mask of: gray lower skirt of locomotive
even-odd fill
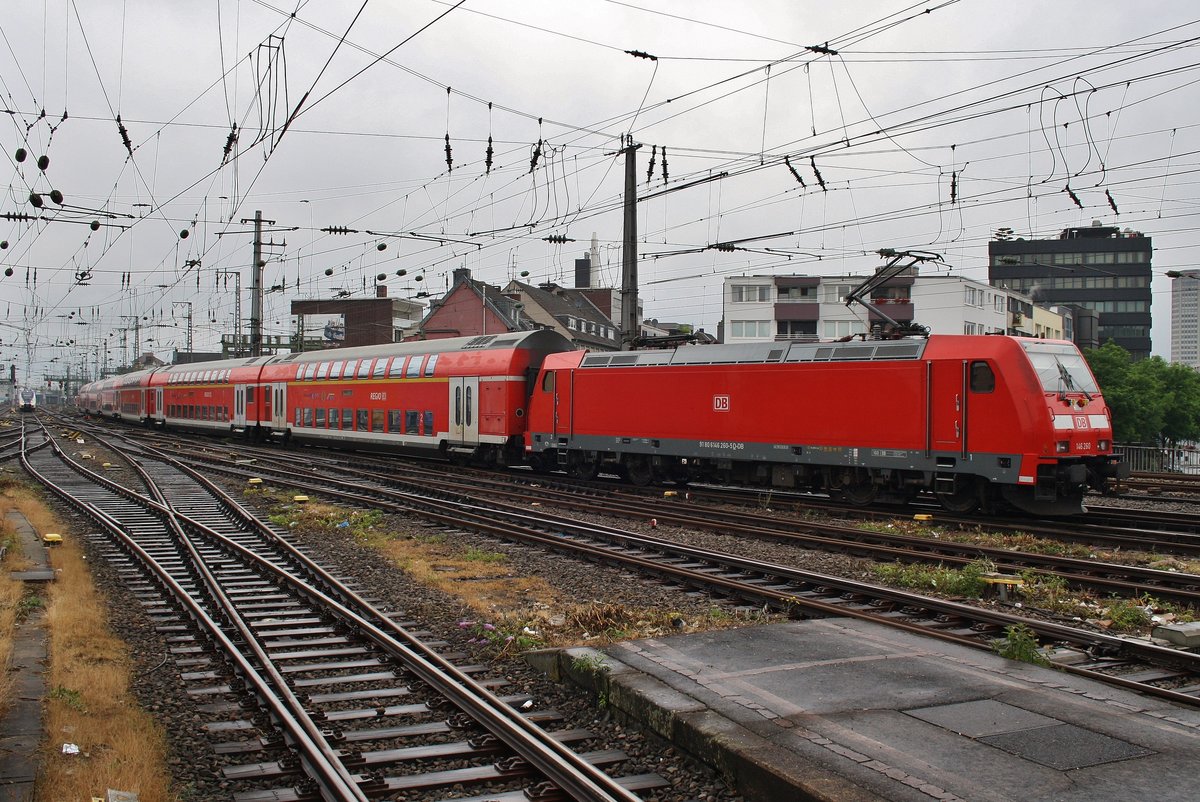
[[[561,449],[593,451],[603,455],[630,454],[701,460],[718,464],[728,461],[771,464],[860,468],[914,472],[926,474],[972,474],[1002,484],[1017,484],[1020,474],[1021,455],[973,452],[965,456],[958,452],[927,451],[920,449],[894,449],[809,445],[768,444],[751,442],[711,440],[704,441],[643,438],[588,436],[569,438],[555,438],[540,434],[534,436],[534,450]]]

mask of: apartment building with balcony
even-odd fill
[[[891,323],[924,325],[934,334],[972,334],[1005,333],[1023,336],[1062,337],[1062,332],[1071,330],[1070,309],[1036,309],[1030,297],[985,283],[955,276],[920,276],[914,272],[893,277],[874,289],[864,305],[846,305],[846,298],[868,277],[862,276],[739,276],[726,278],[723,289],[722,341],[728,343],[785,340],[811,341],[830,340],[887,328]]]

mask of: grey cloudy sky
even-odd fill
[[[986,241],[1003,225],[1028,238],[1097,220],[1154,237],[1154,353],[1169,354],[1169,270],[1194,266],[1200,14],[1191,2],[936,0],[928,3],[647,0],[403,2],[48,0],[6,7],[0,53],[7,187],[0,210],[0,260],[14,275],[0,278],[0,360],[39,377],[94,364],[107,343],[111,365],[132,349],[134,319],[146,349],[164,356],[184,343],[185,302],[192,305],[196,350],[216,350],[220,334],[233,331],[233,270],[249,284],[250,233],[240,221],[258,210],[274,222],[264,283],[288,288],[266,296],[265,333],[288,334],[290,300],[345,291],[368,296],[380,272],[395,297],[442,291],[456,266],[498,285],[527,270],[531,281],[572,282],[572,261],[598,236],[606,278],[619,284],[623,168],[616,154],[624,134],[639,142],[639,192],[643,195],[729,174],[639,203],[640,272],[646,316],[716,328],[723,277],[743,273],[867,274],[882,247],[943,253],[951,273],[986,280]],[[706,246],[732,240],[745,249],[722,253]],[[338,225],[360,233],[329,234]]]

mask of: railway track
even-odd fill
[[[363,480],[378,487],[418,493],[434,485],[447,497],[465,502],[486,498],[518,507],[526,505],[533,491],[541,504],[579,513],[614,516],[755,538],[770,539],[805,548],[846,553],[878,560],[935,563],[961,567],[980,560],[989,561],[999,573],[1018,574],[1029,569],[1064,580],[1073,586],[1105,596],[1138,597],[1147,596],[1200,609],[1200,576],[1171,571],[977,545],[816,520],[781,519],[776,515],[690,501],[679,503],[679,495],[653,498],[640,492],[608,488],[579,491],[579,487],[541,476],[531,484],[478,472],[465,476],[436,467],[387,462],[387,472],[361,467],[373,461],[359,457],[353,467],[339,458],[325,459],[274,450],[239,450],[235,456],[221,457],[214,450],[204,458],[244,479],[264,474],[310,493],[338,488],[351,493]],[[1055,524],[1053,531],[1114,547],[1145,547],[1137,534],[1113,535],[1101,526],[1080,533],[1065,524]],[[1184,541],[1180,534],[1179,548],[1200,556],[1200,542]],[[267,460],[289,467],[270,468]],[[251,468],[246,460],[259,460]]]
[[[576,729],[545,731],[537,723],[555,724],[553,711],[527,715],[513,708],[529,699],[498,697],[503,681],[472,678],[482,667],[457,665],[399,619],[400,613],[375,608],[365,597],[318,566],[280,534],[257,520],[218,487],[179,463],[127,454],[132,490],[71,460],[54,443],[50,449],[26,450],[20,457],[27,471],[98,525],[142,594],[153,594],[152,611],[173,637],[175,655],[193,695],[206,700],[209,732],[237,737],[215,745],[229,760],[223,774],[238,787],[238,802],[277,800],[362,800],[388,793],[448,793],[451,787],[481,789],[487,799],[637,800],[636,791],[663,787],[667,782],[654,774],[612,778],[598,768],[619,765],[624,755],[611,748],[577,755],[566,745],[586,742],[590,733]]]
[[[425,488],[396,489],[391,478],[357,475],[351,482],[320,474],[324,466],[306,455],[306,469],[301,476],[292,462],[287,468],[272,469],[264,456],[250,466],[242,459],[192,454],[209,471],[218,471],[236,480],[275,475],[280,484],[344,503],[417,516],[444,524],[637,571],[747,605],[772,607],[800,617],[842,615],[866,619],[983,649],[991,649],[994,640],[1012,626],[1028,626],[1043,643],[1060,646],[1064,670],[1186,704],[1200,706],[1200,655],[1055,623],[779,565],[688,546],[608,526],[583,523],[531,507],[528,495],[518,503],[467,500],[458,492]]]

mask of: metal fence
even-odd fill
[[[1119,444],[1114,444],[1114,452],[1130,465],[1131,472],[1165,472],[1200,473],[1200,452],[1191,445],[1185,448],[1165,449],[1159,446]]]

